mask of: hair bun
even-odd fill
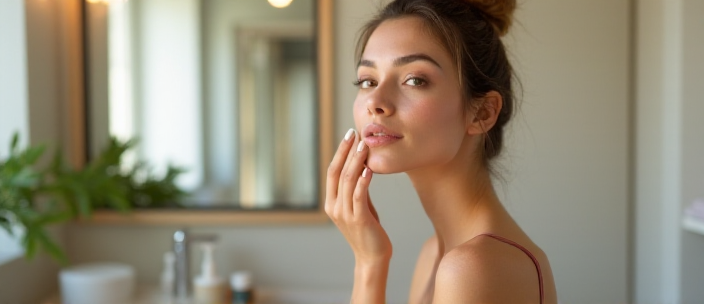
[[[516,0],[464,0],[483,12],[498,34],[501,36],[505,35],[508,31],[512,23],[513,16],[516,6]]]

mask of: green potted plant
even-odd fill
[[[121,161],[123,154],[137,143],[133,140],[122,142],[112,137],[106,148],[80,170],[73,169],[64,162],[60,153],[56,153],[51,163],[45,168],[38,168],[37,163],[46,150],[44,146],[31,146],[21,150],[18,146],[19,136],[15,134],[11,142],[9,154],[6,159],[0,159],[0,227],[11,234],[16,234],[15,227],[22,231],[21,243],[25,250],[25,256],[30,259],[41,249],[63,263],[68,260],[60,247],[55,243],[46,231],[46,226],[79,218],[89,218],[93,210],[108,208],[127,213],[134,208],[170,207],[180,206],[178,202],[186,193],[176,185],[175,180],[185,170],[169,165],[166,174],[160,178],[150,173],[148,163],[138,162],[130,168],[125,169]]]

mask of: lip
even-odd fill
[[[363,139],[366,145],[371,148],[379,147],[393,143],[403,138],[403,136],[381,125],[377,124],[368,124],[363,130]]]

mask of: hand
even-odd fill
[[[392,254],[392,247],[389,237],[380,224],[376,211],[372,204],[368,191],[372,176],[372,171],[364,166],[370,149],[357,139],[356,132],[350,130],[341,143],[328,169],[327,177],[325,211],[342,233],[352,248],[358,264],[376,264],[380,262],[388,262]]]

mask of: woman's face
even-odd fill
[[[385,21],[377,27],[368,40],[357,69],[359,91],[355,100],[353,112],[357,130],[370,149],[366,164],[373,172],[380,173],[404,172],[423,167],[446,164],[456,157],[466,133],[464,110],[457,69],[449,53],[423,26],[422,20],[416,17],[405,17]]]

